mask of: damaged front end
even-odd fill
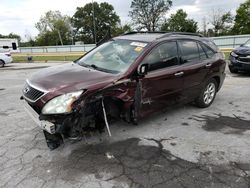
[[[94,132],[104,133],[106,127],[107,132],[111,137],[111,133],[109,123],[118,119],[122,119],[128,122],[137,123],[139,104],[140,104],[138,92],[140,93],[140,88],[138,82],[129,79],[127,80],[119,81],[109,84],[97,91],[91,91],[84,90],[77,92],[61,95],[50,100],[41,108],[40,108],[29,100],[25,94],[21,99],[26,99],[26,110],[32,118],[43,130],[47,144],[50,149],[55,149],[58,147],[67,139],[78,141],[92,134]]]

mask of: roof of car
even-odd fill
[[[119,39],[132,40],[141,41],[148,42],[152,42],[158,38],[162,37],[165,34],[161,33],[136,33],[134,34],[127,34],[116,37],[115,39]]]
[[[214,50],[215,51],[219,51],[218,47],[215,45],[212,39],[204,37],[202,35],[194,33],[182,32],[132,32],[113,38],[116,39],[120,39],[145,42],[151,43],[149,42],[159,42],[163,41],[167,39],[191,39],[200,41],[204,43]]]
[[[198,34],[193,33],[177,32],[172,32],[166,33],[168,32],[131,32],[114,38],[117,39],[131,40],[147,42],[152,42],[156,40],[160,40],[168,38],[175,38],[179,37],[188,38],[200,38],[203,36]]]

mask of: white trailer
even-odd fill
[[[5,38],[0,38],[0,52],[19,52],[18,45],[18,41],[17,39]]]

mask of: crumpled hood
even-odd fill
[[[57,91],[59,90],[65,92],[69,92],[77,90],[94,88],[98,89],[98,87],[104,86],[116,80],[118,76],[113,74],[102,72],[84,67],[74,63],[69,63],[61,65],[52,67],[44,69],[32,75],[28,80],[30,84],[48,91]]]
[[[246,46],[242,47],[239,47],[234,50],[235,53],[241,55],[250,55],[250,47],[244,47]]]

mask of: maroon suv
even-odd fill
[[[210,106],[214,100],[217,93],[223,84],[225,76],[225,69],[226,63],[224,59],[224,55],[219,51],[212,41],[199,35],[187,33],[139,33],[133,32],[112,39],[94,49],[73,63],[69,63],[41,70],[26,81],[22,97],[26,102],[24,103],[28,112],[36,123],[43,129],[48,146],[53,149],[59,146],[65,138],[78,139],[90,131],[98,131],[102,132],[106,126],[110,135],[109,122],[114,119],[121,119],[136,124],[143,117],[168,106],[178,103],[184,103],[195,102],[197,106],[202,108]]]

